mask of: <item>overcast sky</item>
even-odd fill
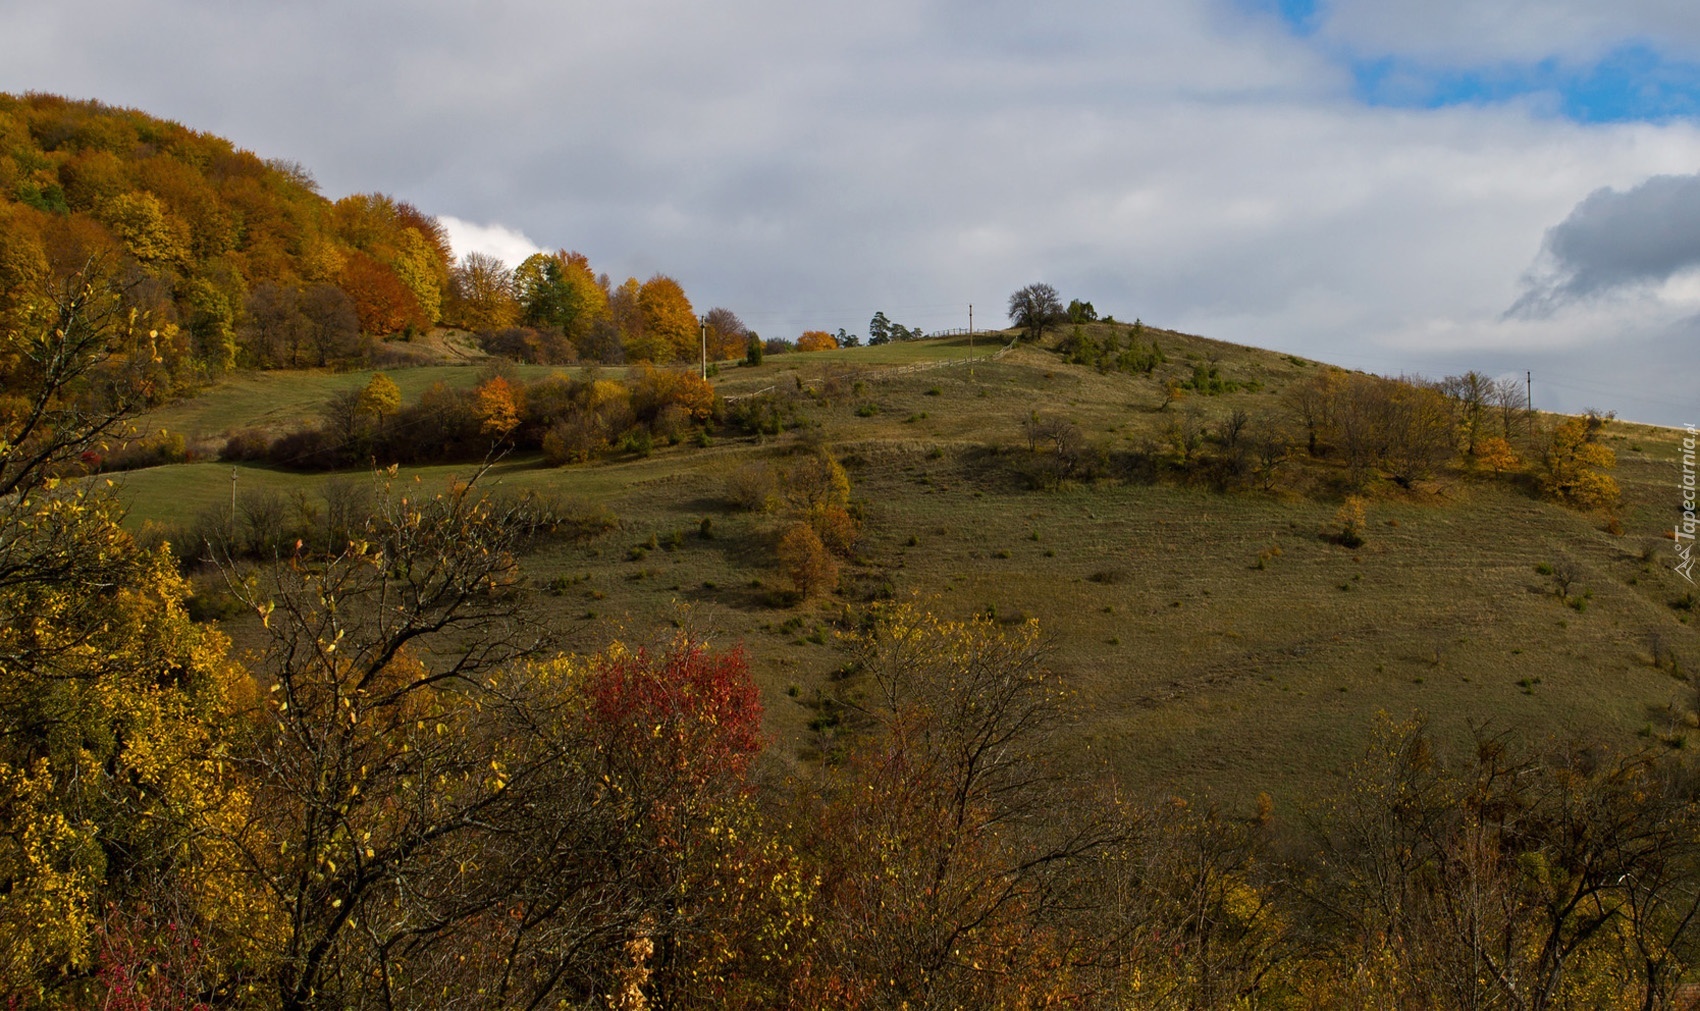
[[[513,3],[208,0],[56,0],[0,5],[0,91],[49,91],[139,108],[310,168],[328,197],[383,190],[449,222],[461,253],[478,247],[515,261],[533,247],[578,249],[615,278],[674,275],[701,310],[723,304],[766,336],[791,336],[808,327],[864,333],[873,311],[928,328],[1001,323],[1009,292],[1040,279],[1113,315],[1386,373],[1534,372],[1536,406],[1574,410],[1590,405],[1661,424],[1700,422],[1700,8],[1691,0],[1141,0],[1137,2],[654,0]]]

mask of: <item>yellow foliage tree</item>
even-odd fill
[[[122,528],[118,503],[91,490],[65,491],[48,485],[9,503],[0,517],[0,536],[9,545],[0,598],[0,722],[10,729],[0,744],[0,882],[0,978],[40,1000],[82,1002],[93,932],[109,904],[160,909],[180,930],[208,941],[217,958],[258,959],[269,939],[268,903],[233,877],[236,856],[225,844],[247,816],[246,799],[223,756],[225,733],[236,711],[253,700],[249,680],[228,658],[224,637],[189,620],[183,607],[189,591],[166,550],[142,551]]]
[[[377,372],[360,392],[356,406],[358,411],[380,421],[396,413],[400,410],[402,400],[400,392],[394,381],[382,372]]]
[[[699,340],[699,325],[693,308],[680,285],[670,277],[658,274],[641,284],[637,292],[637,305],[642,321],[641,339],[627,347],[628,358],[667,363],[696,357]]]
[[[1521,460],[1507,440],[1497,436],[1484,439],[1477,443],[1476,461],[1496,474],[1500,474],[1515,469],[1521,465]]]
[[[1568,418],[1552,432],[1544,452],[1540,477],[1543,490],[1552,497],[1575,508],[1589,510],[1612,510],[1620,500],[1620,490],[1614,479],[1603,472],[1615,466],[1615,453],[1597,440],[1597,433],[1603,423],[1599,418]]]
[[[189,244],[181,226],[168,218],[164,207],[157,197],[145,191],[132,191],[118,196],[106,202],[100,210],[100,218],[131,254],[144,263],[152,265],[181,266],[188,260]]]
[[[442,317],[443,294],[438,275],[437,249],[414,228],[403,228],[397,237],[392,266],[398,278],[411,292],[428,321],[435,322]]]

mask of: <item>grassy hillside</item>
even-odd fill
[[[1054,349],[1022,346],[993,361],[994,335],[772,357],[759,369],[728,368],[717,382],[723,394],[802,389],[802,413],[848,469],[864,518],[863,536],[833,598],[787,604],[773,557],[780,524],[773,515],[735,511],[724,492],[728,475],[751,460],[775,458],[800,436],[717,435],[709,447],[674,445],[649,456],[555,469],[533,459],[505,459],[488,478],[510,489],[546,489],[608,506],[620,524],[585,544],[548,544],[526,560],[539,608],[574,648],[590,649],[616,637],[645,642],[682,623],[748,644],[767,704],[769,731],[803,762],[819,757],[852,725],[859,684],[834,634],[877,597],[919,595],[950,616],[989,612],[1008,622],[1036,618],[1054,645],[1053,664],[1088,705],[1077,731],[1082,754],[1104,758],[1130,788],[1213,794],[1237,806],[1264,790],[1285,801],[1330,787],[1367,738],[1377,713],[1428,713],[1440,734],[1457,738],[1487,720],[1540,735],[1577,732],[1667,747],[1689,746],[1693,688],[1653,661],[1672,655],[1685,671],[1700,670],[1686,585],[1670,568],[1677,432],[1611,422],[1603,438],[1617,452],[1622,534],[1606,533],[1600,520],[1539,499],[1527,483],[1447,471],[1407,489],[1382,481],[1368,492],[1366,543],[1349,550],[1321,536],[1340,505],[1330,461],[1291,466],[1275,491],[1212,491],[1208,482],[1122,471],[1035,491],[1023,470],[1031,456],[1021,423],[1037,412],[1065,416],[1102,452],[1150,450],[1182,411],[1210,423],[1235,410],[1279,414],[1284,390],[1321,367],[1298,358],[1152,330],[1167,359],[1146,376],[1068,365]],[[364,383],[365,374],[273,374],[235,378],[148,421],[209,443],[239,428],[307,418],[329,393]],[[134,523],[170,524],[230,497],[231,466],[204,462],[132,472],[121,483]],[[1164,406],[1166,381],[1188,376],[1204,362],[1236,388]],[[237,467],[240,487],[313,490],[326,477]],[[437,380],[471,383],[475,369],[446,366],[393,372],[407,397]],[[1570,557],[1580,573],[1565,604],[1538,568]],[[470,471],[464,464],[404,472],[430,486]]]

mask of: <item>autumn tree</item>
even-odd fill
[[[402,404],[400,390],[388,376],[381,372],[376,372],[358,394],[357,406],[360,413],[370,416],[379,423],[398,412]]]
[[[307,321],[299,310],[299,294],[294,288],[267,281],[257,286],[246,298],[240,335],[251,363],[263,367],[299,367],[309,360],[309,338]]]
[[[445,255],[415,227],[404,227],[396,238],[395,249],[390,265],[396,276],[413,297],[418,306],[426,327],[441,318],[445,292],[451,282]]]
[[[493,330],[512,325],[519,320],[521,308],[515,294],[513,273],[499,258],[478,252],[471,252],[466,255],[451,273],[451,318],[458,325],[474,331]]]
[[[1472,370],[1458,376],[1449,376],[1440,381],[1436,388],[1452,402],[1460,442],[1465,452],[1472,457],[1478,455],[1489,428],[1489,412],[1494,398],[1495,382],[1492,378]]]
[[[46,250],[33,214],[17,206],[0,205],[0,333],[8,333],[23,325],[31,300],[31,293],[43,291],[47,284],[50,270]]]
[[[548,254],[534,254],[521,263],[514,273],[514,287],[521,311],[521,319],[527,326],[557,330],[580,357],[596,360],[605,359],[618,343],[608,334],[614,325],[606,276],[595,276],[584,254],[561,250]]]
[[[1388,401],[1386,409],[1387,439],[1381,462],[1395,482],[1406,488],[1432,475],[1435,470],[1456,455],[1458,442],[1457,424],[1443,395],[1428,385],[1405,381],[1393,381],[1381,389]]]
[[[721,307],[711,309],[704,317],[707,335],[707,353],[710,360],[721,361],[743,357],[746,353],[750,335],[749,329],[732,310]]]
[[[1282,398],[1285,405],[1304,432],[1307,452],[1313,458],[1319,456],[1333,433],[1336,401],[1345,374],[1336,369],[1326,368],[1324,370],[1292,384],[1283,391]]]
[[[836,588],[839,576],[839,564],[828,551],[813,527],[807,522],[792,522],[780,537],[776,552],[778,564],[795,591],[805,599],[831,592]]]
[[[44,484],[60,467],[118,429],[141,405],[139,398],[111,370],[115,352],[148,331],[146,320],[132,317],[124,310],[121,290],[103,274],[100,265],[92,263],[57,286],[39,292],[26,303],[19,326],[0,333],[0,464],[0,497],[15,496]]]
[[[1611,510],[1619,503],[1620,493],[1616,481],[1604,472],[1615,466],[1615,454],[1597,439],[1605,421],[1597,415],[1564,419],[1551,433],[1542,454],[1539,475],[1542,488],[1548,495],[1572,507],[1588,510]]]
[[[511,784],[537,771],[499,746],[518,718],[502,686],[504,665],[537,652],[545,639],[522,611],[515,555],[530,528],[524,501],[494,502],[469,484],[432,498],[385,492],[361,537],[323,565],[282,560],[260,581],[242,583],[238,591],[263,617],[269,643],[261,663],[272,688],[259,733],[238,757],[259,800],[248,823],[235,835],[252,877],[275,898],[281,911],[274,998],[286,1009],[320,1003],[342,986],[394,988],[393,964],[447,925],[489,907],[475,883],[457,870],[481,824],[511,811]]]
[[[518,425],[523,409],[523,392],[504,377],[497,375],[479,384],[474,391],[481,431],[499,438],[508,436]]]
[[[1343,793],[1317,820],[1316,874],[1308,885],[1322,956],[1311,969],[1335,975],[1344,1001],[1362,1005],[1455,1007],[1668,1006],[1677,975],[1695,959],[1700,906],[1691,885],[1675,884],[1698,870],[1693,832],[1697,811],[1692,769],[1649,753],[1618,755],[1600,747],[1562,744],[1533,753],[1507,734],[1479,730],[1463,759],[1449,761],[1421,720],[1383,726]]]
[[[110,228],[128,253],[146,265],[164,268],[180,268],[188,264],[189,246],[187,231],[180,222],[169,216],[165,207],[153,193],[131,191],[105,201],[99,212],[99,219]]]
[[[392,268],[363,253],[355,252],[347,258],[338,284],[352,302],[362,330],[374,336],[386,337],[408,330],[423,330],[429,322],[414,293],[405,285]]]
[[[123,530],[121,506],[102,488],[58,483],[55,468],[112,429],[129,409],[92,384],[127,318],[98,275],[84,274],[31,310],[28,330],[6,332],[10,354],[4,427],[0,442],[0,724],[8,729],[0,739],[0,980],[13,1002],[88,1006],[94,938],[109,906],[157,909],[193,935],[219,942],[227,954],[254,953],[266,934],[262,903],[245,889],[229,887],[229,856],[217,839],[243,808],[243,797],[220,763],[224,730],[249,687],[244,675],[227,660],[224,638],[189,621],[183,607],[189,592],[167,550],[144,550]],[[247,940],[225,929],[246,920]],[[164,919],[149,920],[145,932],[166,929]]]
[[[835,349],[840,345],[834,336],[824,331],[812,330],[803,332],[796,341],[796,349],[803,352]]]
[[[884,608],[858,646],[858,665],[872,682],[865,710],[878,730],[830,780],[824,832],[813,842],[828,873],[822,886],[820,955],[864,1006],[999,1006],[1004,1001],[1036,1006],[1062,979],[1049,960],[1070,949],[1065,926],[1081,915],[1076,875],[1118,830],[1093,814],[1103,809],[1052,763],[1051,752],[1063,718],[1064,692],[1046,666],[1036,624],[1002,630],[984,618],[962,623],[940,620],[911,603]]]
[[[621,290],[629,305],[623,311],[627,313],[625,351],[628,360],[664,363],[696,357],[700,328],[694,310],[679,284],[668,276],[657,274],[634,289],[635,279],[629,280]]]
[[[1477,448],[1476,462],[1496,474],[1501,474],[1515,469],[1521,465],[1522,461],[1506,439],[1498,436],[1492,436],[1479,441]]]
[[[297,308],[304,330],[306,346],[311,352],[313,362],[321,367],[352,358],[358,353],[360,324],[357,308],[348,294],[332,284],[321,283],[308,286],[299,296]]]
[[[631,358],[633,347],[645,351],[654,351],[646,333],[646,321],[639,303],[641,285],[635,277],[630,277],[624,282],[609,291],[610,318],[619,336],[621,360]]]

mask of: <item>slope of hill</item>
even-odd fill
[[[1686,584],[1672,570],[1670,496],[1677,474],[1678,433],[1611,421],[1599,441],[1615,449],[1623,498],[1613,534],[1604,518],[1542,499],[1523,465],[1505,476],[1453,461],[1405,487],[1382,475],[1362,487],[1366,525],[1356,548],[1333,538],[1347,467],[1336,452],[1313,459],[1297,447],[1269,483],[1250,475],[1224,485],[1203,462],[1222,455],[1222,424],[1235,414],[1296,428],[1292,391],[1326,369],[1312,361],[1151,329],[1164,361],[1134,373],[1069,364],[1062,349],[1024,345],[994,361],[995,338],[962,338],[772,358],[760,368],[727,370],[721,392],[784,396],[801,425],[779,437],[716,431],[710,446],[684,445],[556,469],[529,458],[502,461],[489,478],[510,489],[542,489],[607,506],[620,521],[586,543],[547,545],[525,560],[539,608],[574,647],[589,650],[614,637],[645,640],[680,622],[749,645],[767,700],[769,727],[804,762],[832,752],[855,727],[859,684],[836,637],[879,599],[917,595],[945,615],[993,614],[1002,622],[1036,619],[1053,645],[1052,661],[1088,712],[1076,729],[1082,754],[1106,758],[1126,785],[1247,801],[1258,792],[1298,799],[1328,788],[1367,738],[1378,714],[1428,713],[1440,734],[1460,740],[1486,722],[1547,736],[1580,733],[1626,742],[1689,742],[1693,693],[1681,672],[1697,669]],[[834,595],[797,603],[776,563],[780,516],[734,506],[727,481],[754,462],[778,465],[813,446],[827,446],[849,471],[863,532]],[[138,523],[229,500],[229,466],[194,464],[132,473],[124,489]],[[193,401],[155,419],[212,442],[255,402],[231,386],[215,416],[196,416]],[[1091,463],[1058,478],[1034,419],[1072,425]],[[1521,457],[1535,461],[1557,418],[1521,419],[1513,437]],[[243,468],[252,487],[313,490],[325,478]],[[430,482],[469,472],[466,464],[413,470]],[[1218,381],[1173,399],[1200,368]],[[366,380],[358,372],[335,380],[353,389]]]

